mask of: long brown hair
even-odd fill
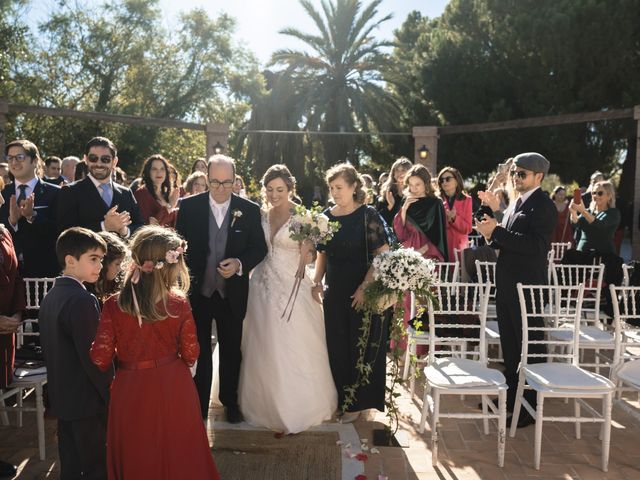
[[[143,184],[155,200],[159,200],[157,197],[154,184],[151,178],[151,169],[154,161],[160,161],[165,169],[165,178],[161,185],[160,192],[165,202],[169,202],[169,195],[172,189],[170,166],[167,160],[161,154],[154,154],[147,158],[144,162],[140,175]]]
[[[420,164],[415,164],[408,170],[404,178],[405,191],[408,190],[409,180],[413,176],[420,178],[424,182],[425,186],[425,197],[434,197],[435,195],[431,181],[431,176],[428,170],[424,165]]]
[[[97,234],[104,239],[107,246],[107,250],[103,259],[103,267],[100,272],[98,279],[94,286],[95,295],[102,303],[110,296],[118,292],[121,288],[124,276],[124,270],[126,269],[125,262],[129,253],[127,245],[118,236],[111,232],[102,231]],[[112,283],[106,279],[109,265],[113,262],[121,259],[123,260],[122,271],[118,273]]]
[[[171,229],[149,225],[138,229],[132,237],[130,244],[132,261],[131,266],[125,276],[123,287],[118,299],[118,306],[125,312],[133,316],[141,315],[143,321],[150,322],[161,320],[175,315],[168,311],[167,299],[171,293],[185,298],[190,286],[189,272],[184,259],[184,254],[180,254],[177,259],[177,263],[168,263],[166,259],[168,251],[187,247],[184,239]],[[137,268],[146,262],[152,262],[154,268],[148,273],[140,272],[138,284],[132,281]],[[139,313],[135,308],[133,292],[134,288],[139,308]]]

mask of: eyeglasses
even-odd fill
[[[516,176],[522,180],[523,180],[532,172],[526,171],[519,171],[513,170],[509,172],[511,177]]]
[[[453,176],[448,176],[446,177],[441,177],[439,181],[440,184],[449,182],[450,181],[456,178]]]
[[[26,154],[19,154],[14,156],[10,155],[5,155],[5,160],[7,163],[11,163],[12,161],[23,162],[26,160],[27,156]]]
[[[594,192],[593,193],[593,194],[599,197],[605,195],[606,192],[604,191],[596,191]]]
[[[234,183],[234,180],[227,180],[220,182],[222,181],[216,180],[215,179],[209,181],[210,186],[214,189],[219,189],[221,185],[222,186],[226,189],[231,189]]]
[[[108,164],[112,162],[112,157],[108,155],[104,155],[99,157],[98,156],[94,154],[89,154],[91,155],[87,155],[87,160],[91,163],[96,163],[99,161],[104,164]]]

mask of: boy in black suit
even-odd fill
[[[56,253],[64,274],[57,278],[53,287],[44,298],[39,313],[40,335],[48,376],[48,388],[51,410],[58,419],[58,438],[62,480],[79,478],[106,479],[106,437],[108,394],[109,386],[113,377],[113,368],[103,374],[90,360],[89,351],[96,334],[100,313],[97,299],[85,289],[83,282],[94,283],[98,278],[107,247],[105,241],[97,234],[87,229],[78,227],[68,229],[59,236],[56,246]]]

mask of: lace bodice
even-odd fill
[[[197,340],[195,323],[191,312],[191,308],[188,300],[177,296],[170,296],[168,303],[168,309],[172,316],[162,320],[150,323],[143,323],[141,328],[136,318],[120,310],[117,304],[117,296],[112,296],[106,301],[102,311],[101,318],[95,340],[91,348],[90,355],[93,362],[101,369],[108,368],[115,353],[121,361],[130,362],[159,359],[174,353],[179,354],[183,361],[189,365],[193,365],[199,354],[199,345]]]
[[[300,253],[299,244],[289,237],[289,228],[290,218],[273,236],[273,243],[267,212],[262,212],[262,225],[268,249],[267,256],[255,269],[251,278],[250,288],[260,288],[265,290],[276,305],[280,305],[283,309],[292,288],[299,261]],[[306,282],[310,282],[307,274],[305,278]]]

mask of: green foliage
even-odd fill
[[[393,54],[394,70],[407,76],[404,82],[390,76],[403,107],[403,120],[409,126],[419,124],[465,124],[634,106],[640,96],[640,58],[638,46],[640,42],[640,4],[632,0],[591,0],[585,3],[566,0],[452,0],[440,18],[429,20],[413,12],[396,33],[397,47]],[[490,171],[499,161],[522,151],[537,150],[548,156],[553,168],[566,182],[575,179],[584,181],[595,168],[607,170],[613,167],[617,149],[624,148],[632,123],[618,121],[548,128],[536,128],[492,133],[442,136],[439,145],[440,162],[460,167],[465,175]]]
[[[373,33],[377,27],[389,19],[392,15],[376,18],[381,0],[375,0],[364,6],[357,0],[323,0],[319,11],[309,0],[299,0],[302,6],[315,25],[317,32],[307,33],[292,27],[284,29],[281,33],[299,40],[307,46],[305,50],[282,49],[273,53],[272,64],[284,68],[280,82],[291,84],[293,95],[289,99],[295,107],[295,118],[288,119],[305,129],[313,131],[350,132],[368,132],[393,128],[398,109],[395,101],[382,85],[380,73],[387,60],[381,49],[390,43],[374,40]],[[320,136],[318,140],[309,141],[309,149],[322,154],[314,156],[312,152],[308,158],[314,158],[321,170],[340,161],[348,160],[357,165],[363,152],[373,151],[370,137],[336,136]],[[282,90],[274,90],[276,96]]]
[[[150,117],[168,118],[200,123],[218,121],[237,126],[248,113],[248,92],[255,88],[251,79],[257,69],[255,59],[232,41],[235,21],[225,13],[213,19],[201,8],[182,13],[173,32],[163,26],[158,0],[120,0],[99,5],[61,2],[53,13],[39,28],[38,41],[31,39],[27,58],[15,54],[16,61],[11,76],[17,87],[7,93],[9,100],[38,105]],[[45,153],[62,155],[77,154],[90,137],[97,134],[110,135],[118,147],[123,167],[136,174],[144,158],[159,151],[176,162],[184,174],[193,158],[204,155],[204,135],[199,132],[186,132],[156,128],[32,116],[11,117],[7,137],[23,136],[35,140]]]

